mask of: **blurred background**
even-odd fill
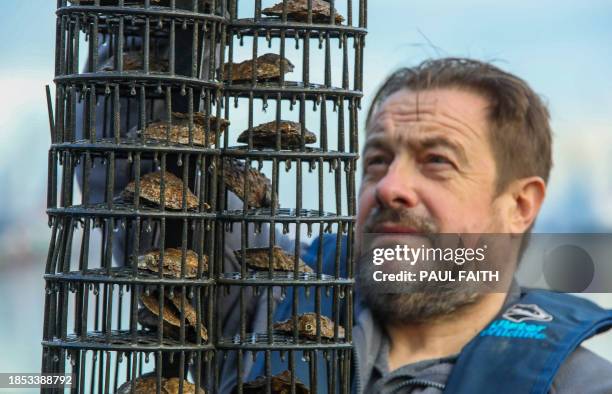
[[[612,231],[612,81],[609,74],[612,69],[612,3],[605,0],[592,0],[588,2],[530,1],[487,1],[483,0],[423,1],[387,0],[370,2],[364,76],[365,106],[369,104],[369,97],[387,74],[397,67],[416,64],[429,57],[466,56],[489,61],[525,79],[549,103],[554,133],[554,165],[547,198],[534,232],[591,232],[604,233]],[[50,137],[44,91],[45,84],[52,84],[54,66],[55,0],[4,0],[0,5],[0,227],[0,372],[37,372],[40,368],[44,290],[43,271],[50,234],[46,214],[47,153]],[[588,347],[612,361],[612,333],[589,341]],[[591,294],[587,296],[604,306],[612,307],[612,294]],[[264,6],[272,5],[276,1],[264,0]]]

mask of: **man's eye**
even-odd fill
[[[384,165],[388,164],[386,157],[382,156],[374,156],[372,157],[367,159],[366,162],[366,167],[368,167]]]
[[[431,154],[433,155],[428,155],[425,160],[426,165],[427,164],[440,165],[449,165],[453,166],[453,164],[450,160],[443,156],[439,155]]]
[[[386,161],[383,157],[379,156],[375,157],[374,157],[368,160],[368,165],[377,164],[385,164],[386,162]]]
[[[389,160],[383,155],[376,155],[365,159],[364,174],[370,177],[378,177],[385,173],[389,164]]]

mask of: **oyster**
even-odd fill
[[[164,300],[164,321],[174,326],[180,326],[180,319],[179,314],[180,312],[176,310],[166,297]],[[156,316],[159,316],[159,307],[157,294],[155,293],[150,295],[142,294],[140,297],[140,299],[143,304],[145,308]]]
[[[271,392],[274,394],[287,394],[291,393],[291,372],[287,370],[277,375],[271,377]],[[243,383],[243,394],[261,394],[266,393],[267,379],[265,376],[259,376],[256,380],[249,382]],[[296,377],[295,382],[295,390],[296,394],[308,394],[309,392],[308,388],[300,381]],[[234,393],[238,392],[237,388],[235,388]]]
[[[297,326],[300,336],[301,336],[311,339],[316,339],[317,331],[317,314],[311,312],[298,315]],[[322,338],[333,339],[334,337],[334,324],[332,320],[325,316],[321,315],[320,325]],[[290,335],[293,331],[293,325],[292,318],[272,324],[274,329],[285,332]],[[340,326],[338,328],[338,338],[342,339],[345,335],[344,327]]]
[[[174,377],[167,379],[163,387],[165,391],[169,394],[179,394],[180,382],[179,378]],[[195,385],[185,380],[183,382],[183,394],[196,394],[196,389]],[[205,394],[205,390],[201,388],[197,389],[198,394]]]
[[[171,248],[164,249],[163,274],[175,278],[180,278],[181,268],[182,253],[181,249]],[[159,270],[160,250],[154,250],[138,257],[138,268],[157,273]],[[194,278],[197,276],[198,268],[198,256],[193,250],[187,250],[185,258],[185,278]],[[202,271],[205,272],[208,268],[208,264],[207,256],[203,255],[202,258]]]
[[[132,51],[127,51],[123,53],[123,71],[142,71],[144,68],[143,53],[137,50]],[[162,59],[158,57],[151,51],[149,61],[149,70],[155,72],[169,72],[169,64],[167,59]],[[103,63],[98,68],[99,71],[115,71],[115,55],[111,56]]]
[[[164,192],[165,202],[165,207],[170,209],[179,210],[183,209],[182,208],[183,181],[170,172],[166,170],[165,175],[165,188]],[[140,198],[159,205],[161,200],[161,172],[157,171],[143,175],[140,181]],[[188,188],[186,196],[186,205],[188,209],[197,209],[199,203],[199,199]],[[135,182],[131,181],[126,187],[123,192],[123,196],[129,200],[133,200],[135,191]],[[204,208],[209,210],[210,206],[204,202]]]
[[[307,0],[287,0],[287,19],[300,22],[307,22],[308,8]],[[316,23],[329,23],[330,19],[330,5],[327,1],[319,0],[312,0],[312,21]],[[271,7],[266,8],[262,10],[262,14],[269,16],[282,17],[283,9],[283,2],[280,2]],[[345,19],[335,9],[334,11],[336,24],[342,23]]]
[[[272,203],[272,185],[270,180],[261,172],[251,167],[245,170],[245,164],[237,160],[231,160],[227,159],[224,169],[224,178],[226,187],[233,192],[240,198],[244,198],[245,175],[248,181],[249,193],[247,197],[247,203],[248,207],[254,208],[271,207]],[[274,206],[278,206],[277,202]]]
[[[196,111],[193,115],[193,121],[192,140],[194,145],[204,146],[208,147],[215,143],[215,131],[218,123],[220,134],[224,132],[229,124],[229,121],[211,116],[209,117],[210,123],[210,129],[207,137],[206,133],[206,119],[204,114]],[[180,144],[189,144],[189,117],[188,113],[172,112],[172,123],[169,134],[169,142]],[[166,141],[168,125],[165,121],[158,121],[149,124],[144,130],[144,137],[148,139]]]
[[[277,135],[276,126],[276,121],[260,124],[252,129],[252,136],[253,146],[259,148],[275,148]],[[279,124],[281,136],[281,149],[295,149],[300,148],[300,139],[302,128],[301,124],[296,122],[282,120]],[[306,129],[304,131],[304,140],[305,144],[316,143],[316,135]],[[248,143],[248,130],[244,130],[238,137],[238,142],[244,143]]]
[[[284,63],[284,74],[293,71],[294,66],[289,60],[282,58],[278,54],[269,53],[260,56],[256,59],[257,63],[255,71],[256,79],[258,81],[276,81],[280,79],[281,73],[281,62]],[[230,68],[232,72],[231,80],[234,82],[247,82],[251,80],[254,65],[254,61],[250,59],[239,63],[225,63],[221,69],[223,77],[228,81]]]
[[[163,333],[178,340],[180,330],[180,310],[182,293],[175,292],[174,297],[170,299],[166,297],[164,299],[164,316]],[[145,327],[156,330],[159,311],[158,295],[155,293],[151,295],[141,294],[140,299],[143,304],[147,311],[142,313],[139,309],[138,320]],[[186,337],[195,343],[195,332],[197,321],[197,315],[195,309],[191,304],[187,298],[184,303],[184,308],[183,312],[187,322],[185,327],[186,331]],[[202,321],[200,333],[200,336],[204,341],[208,340],[207,330]]]
[[[245,259],[248,266],[257,270],[267,270],[269,266],[269,248],[265,247],[261,248],[254,248],[246,249],[246,254]],[[279,271],[294,271],[294,257],[285,252],[282,248],[275,246],[272,248],[273,262],[273,269]],[[310,267],[300,259],[298,263],[298,271],[304,273],[312,273],[313,271],[311,267]],[[241,261],[242,254],[241,250],[235,250],[234,253],[239,262]]]
[[[153,373],[149,373],[138,378],[133,381],[129,381],[120,386],[116,392],[116,394],[131,394],[132,385],[134,385],[135,394],[145,394],[156,393],[157,387],[157,376]],[[160,392],[163,394],[179,394],[180,381],[179,378],[169,378],[161,377],[161,388]],[[196,394],[196,388],[195,385],[186,380],[183,380],[183,394]],[[205,390],[199,388],[197,391],[198,394],[205,394]]]
[[[140,307],[137,312],[137,321],[145,328],[152,331],[156,331],[158,324],[158,315],[154,314],[146,307]],[[167,300],[165,300],[164,305],[165,312],[164,313],[164,321],[162,325],[162,329],[163,337],[176,339],[176,340],[180,339],[180,327],[173,325],[166,320],[167,308]],[[195,342],[195,332],[188,326],[186,326],[185,331],[186,339],[192,342]]]

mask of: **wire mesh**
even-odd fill
[[[357,131],[362,92],[363,51],[367,24],[366,1],[283,0],[275,6],[261,0],[57,0],[55,98],[48,94],[51,135],[47,201],[51,238],[45,272],[46,283],[42,372],[74,373],[73,393],[144,392],[195,392],[196,386],[210,392],[277,392],[282,385],[288,392],[348,392],[350,387],[353,286],[352,247],[355,210],[355,168],[358,157]],[[300,261],[308,240],[335,234],[336,252],[332,262],[324,262],[322,246],[309,266]],[[276,307],[290,301],[291,317],[285,323],[275,321]],[[263,377],[252,381],[256,365],[263,366]],[[277,376],[279,368],[289,371],[283,380]],[[299,323],[305,311],[312,322]],[[341,257],[342,243],[346,243],[346,260]],[[291,7],[302,2],[301,14]],[[306,378],[299,376],[304,366],[308,372]],[[53,394],[61,389],[42,389]]]

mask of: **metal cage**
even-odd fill
[[[353,232],[355,213],[355,170],[358,157],[357,136],[367,15],[365,0],[305,1],[305,13],[292,13],[293,0],[280,0],[278,16],[264,11],[276,1],[197,0],[57,0],[55,101],[48,95],[52,140],[48,160],[48,210],[51,238],[45,272],[46,285],[42,369],[43,373],[73,373],[73,393],[146,392],[195,392],[195,386],[210,392],[275,392],[278,368],[290,371],[286,389],[295,394],[305,387],[311,392],[350,392],[353,284]],[[305,273],[299,257],[315,237],[334,237],[334,262],[324,261],[321,241]],[[259,76],[258,61],[265,52],[280,56],[276,79]],[[302,312],[315,313],[315,334],[304,336],[297,320]],[[284,146],[282,124],[287,120],[299,125],[292,147]],[[290,307],[289,329],[278,331],[276,316],[280,304]],[[268,261],[255,269],[246,256],[256,247]],[[267,186],[267,205],[251,204],[251,193]],[[274,246],[280,246],[292,267],[278,270]],[[259,124],[267,124],[272,134],[265,147],[258,143]],[[250,76],[237,80],[238,62],[250,62]],[[249,170],[270,177],[269,184],[249,177]],[[324,333],[323,315],[333,321],[333,334]],[[234,176],[238,167],[239,191],[227,181]],[[259,386],[249,383],[260,369]],[[329,12],[319,16],[321,3]],[[308,130],[314,130],[315,144]]]

